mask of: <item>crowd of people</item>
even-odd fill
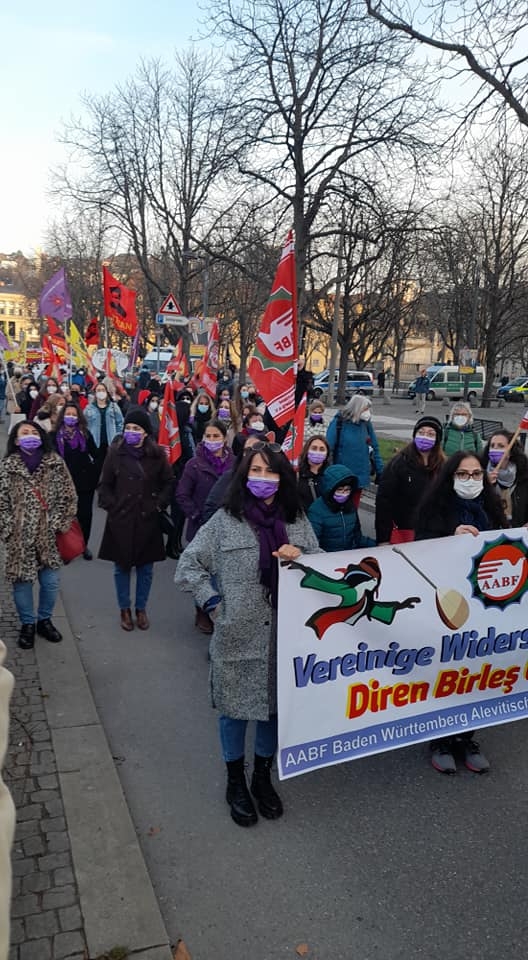
[[[138,377],[106,378],[90,383],[81,369],[72,377],[34,379],[29,371],[18,368],[4,384],[11,424],[5,458],[0,465],[0,533],[6,545],[6,577],[10,581],[21,624],[19,646],[31,649],[37,634],[55,643],[62,639],[51,618],[59,584],[60,561],[55,534],[67,531],[76,516],[85,539],[84,560],[92,560],[90,541],[95,493],[107,517],[98,557],[113,563],[116,596],[122,630],[149,629],[147,607],[155,562],[179,556],[175,582],[193,593],[197,629],[210,636],[210,685],[212,702],[219,712],[220,743],[227,768],[227,798],[234,821],[244,827],[257,822],[257,812],[271,820],[282,815],[282,803],[271,782],[270,771],[277,744],[276,663],[278,562],[297,560],[301,553],[329,552],[452,535],[476,535],[479,531],[524,524],[528,521],[528,460],[517,444],[508,450],[511,434],[499,429],[484,446],[474,427],[470,406],[456,402],[445,427],[434,416],[419,416],[409,443],[385,465],[381,457],[369,397],[357,394],[330,421],[320,398],[307,406],[304,445],[297,474],[282,451],[285,430],[277,426],[253,383],[236,383],[227,369],[220,371],[215,397],[185,381],[177,383],[176,403],[183,454],[172,468],[157,441],[163,409],[163,383],[143,369]],[[490,766],[471,733],[430,743],[433,767],[444,773],[455,773],[457,751],[471,771],[485,772]],[[363,535],[358,512],[362,493],[372,482],[377,486],[375,540]],[[244,769],[246,726],[256,720],[253,776],[248,790]],[[33,606],[33,582],[40,582],[37,613]]]

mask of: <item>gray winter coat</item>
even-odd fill
[[[210,648],[210,683],[212,702],[222,715],[238,719],[266,720],[277,711],[276,682],[276,615],[266,597],[260,581],[258,539],[248,523],[235,518],[222,509],[217,512],[199,531],[181,555],[175,575],[175,583],[190,589],[197,604],[202,607],[215,593],[221,596]],[[286,524],[289,542],[296,545],[305,553],[321,553],[309,521],[303,516],[293,524]],[[213,574],[216,578],[217,590],[210,585]]]

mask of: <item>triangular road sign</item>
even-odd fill
[[[183,316],[183,312],[178,302],[171,292],[169,293],[164,300],[159,308],[158,313],[163,316]]]

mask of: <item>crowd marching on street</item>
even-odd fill
[[[471,406],[456,401],[445,425],[419,408],[411,441],[385,465],[380,455],[369,397],[357,394],[329,422],[323,401],[312,397],[313,377],[301,363],[297,406],[307,398],[303,449],[296,473],[283,451],[286,429],[278,427],[252,382],[238,383],[235,368],[220,368],[213,396],[189,377],[169,380],[178,417],[181,455],[172,465],[158,441],[167,394],[161,376],[140,367],[135,375],[89,378],[83,368],[35,379],[29,369],[16,366],[1,373],[10,425],[6,454],[0,466],[0,525],[6,548],[6,571],[20,621],[19,647],[31,650],[38,635],[55,644],[62,636],[51,619],[60,583],[61,558],[56,541],[56,531],[67,532],[76,516],[83,536],[82,558],[89,562],[94,554],[112,563],[120,625],[126,631],[149,629],[148,602],[155,562],[179,556],[176,583],[194,594],[197,629],[211,636],[211,697],[219,713],[219,734],[228,777],[227,797],[234,821],[244,826],[256,822],[257,813],[251,792],[263,817],[279,818],[283,807],[269,777],[277,742],[277,711],[274,677],[278,562],[295,560],[301,552],[338,551],[431,537],[476,534],[482,530],[523,524],[528,521],[528,461],[517,443],[507,452],[511,434],[501,428],[484,445],[474,429]],[[480,774],[490,767],[471,731],[458,737],[431,741],[431,764],[442,773],[455,773],[457,751],[461,750],[466,767]],[[362,492],[372,481],[376,484],[376,541],[362,534],[358,511]],[[244,775],[245,731],[248,720],[257,720],[253,779],[249,793]],[[89,543],[95,494],[107,517],[101,544]],[[248,595],[253,599],[253,630],[248,630],[246,611]],[[239,569],[247,571],[243,589],[235,585]],[[34,609],[32,585],[39,582],[38,606]]]

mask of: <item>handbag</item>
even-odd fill
[[[415,533],[413,529],[398,528],[396,524],[393,521],[393,526],[389,540],[389,544],[399,544],[414,541],[415,537]]]
[[[84,553],[86,546],[83,534],[78,519],[74,518],[69,528],[65,532],[58,531],[55,536],[57,548],[60,556],[64,563],[67,564]],[[47,512],[48,510],[48,505],[38,490],[32,487],[32,491]]]

